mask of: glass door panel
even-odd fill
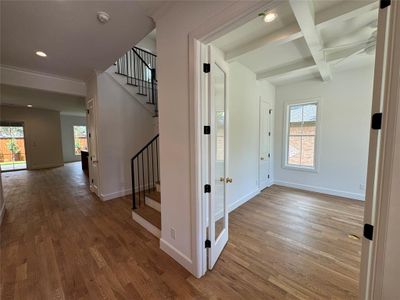
[[[2,122],[2,124],[0,127],[0,163],[2,171],[8,171],[21,170],[26,169],[26,153],[25,149],[24,128],[22,125],[11,124],[7,124]]]
[[[213,67],[214,71],[213,77],[214,81],[215,120],[215,153],[216,151],[215,160],[215,198],[213,202],[214,203],[215,223],[215,240],[218,240],[225,227],[224,212],[226,208],[225,205],[225,135],[225,72],[215,63]]]

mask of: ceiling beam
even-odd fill
[[[314,61],[312,57],[308,58],[309,59],[299,61],[283,66],[278,67],[271,70],[261,71],[263,72],[258,72],[256,75],[256,79],[259,80],[270,78],[276,76],[284,75],[291,73],[296,72],[300,70],[304,70],[312,67],[315,68],[316,66]]]
[[[243,55],[247,54],[258,49],[266,46],[279,45],[287,43],[297,39],[303,37],[303,33],[301,31],[297,22],[295,22],[281,29],[251,41],[230,51],[226,51],[225,59],[229,62],[236,60]],[[347,1],[341,2],[337,5],[324,10],[315,15],[315,23],[318,30],[322,29],[335,24],[338,22],[353,18],[355,16],[362,14],[378,7],[378,4],[376,0],[365,0],[361,1]]]
[[[329,64],[326,61],[325,56],[323,51],[321,51],[323,47],[323,43],[320,35],[315,25],[314,20],[314,12],[312,4],[310,1],[289,0],[289,2],[297,21],[300,27],[307,45],[318,69],[321,77],[323,81],[331,80],[332,76]]]
[[[226,61],[230,62],[236,59],[242,55],[251,52],[267,45],[278,45],[293,41],[303,36],[297,23],[294,23],[281,29],[264,36],[256,39],[244,45],[227,52],[225,56]]]
[[[315,15],[315,23],[318,30],[334,25],[339,22],[342,22],[370,11],[378,8],[378,1],[374,0],[365,0],[361,1],[344,1],[337,5],[324,10]]]
[[[283,76],[288,76],[297,74],[300,75],[310,70],[317,70],[315,63],[312,57],[310,57],[304,60],[297,61],[287,65],[276,68],[272,70],[259,71],[256,75],[257,80],[268,79],[275,78]],[[327,56],[327,63],[329,64],[336,63],[365,48],[365,45],[356,45],[356,46],[333,53]]]

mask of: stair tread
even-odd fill
[[[145,196],[159,203],[161,203],[161,196],[160,192],[154,191],[150,191],[152,192],[146,192],[146,195]]]
[[[142,205],[142,206],[134,210],[134,212],[153,225],[158,228],[161,229],[161,213],[154,209],[146,205]]]

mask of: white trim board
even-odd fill
[[[161,230],[149,222],[134,211],[132,211],[132,219],[142,226],[143,227],[148,231],[158,238],[162,237],[161,236]]]
[[[121,197],[128,195],[130,195],[132,193],[132,189],[124,189],[119,191],[107,194],[100,194],[100,198],[102,201],[106,201]]]
[[[233,211],[250,200],[252,199],[259,194],[261,190],[257,188],[257,189],[243,196],[236,200],[228,206],[228,213],[229,213]],[[221,210],[219,210],[217,214],[216,212],[216,219],[219,219],[223,217],[223,211]]]
[[[4,217],[6,209],[5,208],[5,204],[4,202],[0,210],[0,225],[2,224]]]
[[[358,200],[365,201],[365,194],[361,194],[344,191],[331,189],[323,187],[300,184],[287,182],[278,180],[274,180],[273,184],[286,187],[298,189],[302,190],[315,192],[324,194],[336,196]]]
[[[33,165],[28,168],[27,169],[27,170],[31,170],[46,169],[55,168],[59,167],[64,166],[64,162],[60,163],[55,163],[45,164]]]
[[[243,196],[237,200],[230,204],[228,209],[229,213],[233,211],[250,200],[252,199],[259,194],[261,190],[257,188],[256,190],[249,193]]]
[[[177,249],[170,244],[168,242],[161,238],[160,241],[160,249],[167,253],[170,256],[174,259],[180,264],[188,270],[190,270],[190,272],[194,273],[192,260],[186,256]]]

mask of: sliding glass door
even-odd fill
[[[1,122],[0,131],[0,165],[2,171],[7,171],[22,170],[27,168],[26,159],[25,142],[24,129],[23,124],[19,123],[13,123]]]

